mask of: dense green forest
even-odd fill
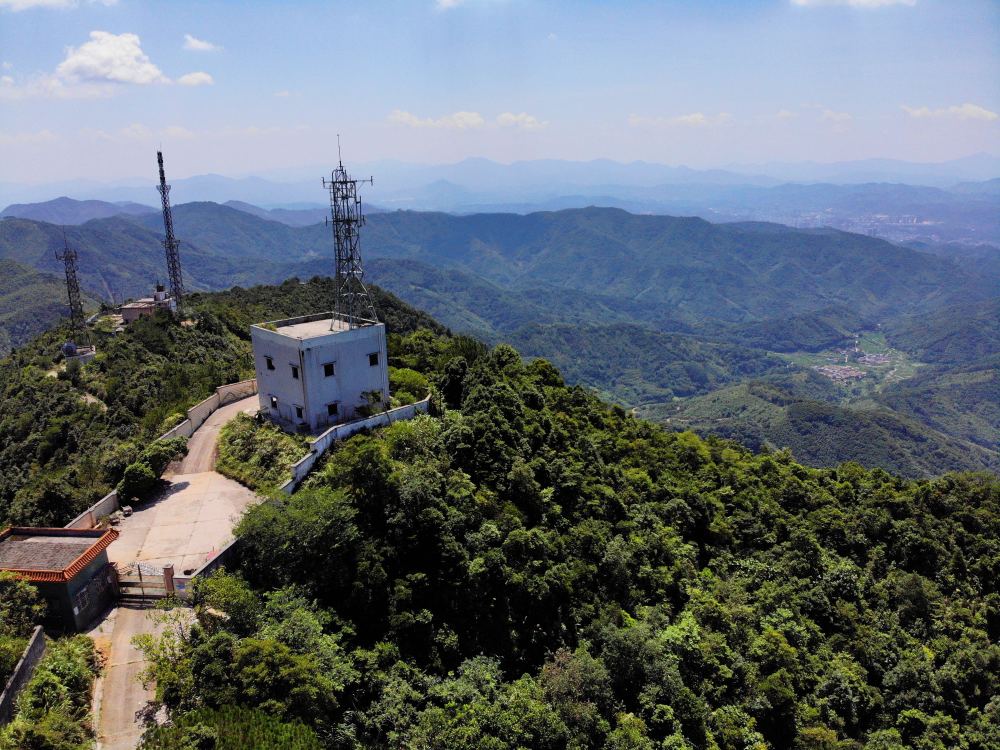
[[[95,360],[84,367],[65,368],[58,347],[70,334],[59,327],[27,344],[0,362],[0,522],[62,525],[120,483],[126,468],[141,458],[146,444],[181,419],[183,410],[209,395],[216,386],[252,376],[248,326],[254,322],[321,310],[333,297],[333,281],[322,278],[304,284],[293,279],[278,287],[238,288],[210,295],[193,294],[187,299],[194,326],[183,326],[168,318],[142,319],[117,336],[100,327],[92,331],[99,351]],[[376,305],[389,330],[403,333],[421,327],[436,331],[443,330],[437,323],[386,293],[375,290]]]
[[[350,439],[334,449],[297,494],[253,507],[239,524],[240,563],[198,586],[197,623],[144,641],[158,696],[182,728],[206,713],[257,709],[284,723],[304,722],[329,748],[657,748],[877,750],[986,750],[1000,744],[1000,489],[995,475],[967,474],[910,482],[851,463],[832,469],[806,469],[783,451],[752,453],[730,442],[665,431],[570,385],[544,359],[526,363],[506,344],[489,350],[468,339],[417,333],[390,342],[392,364],[423,372],[435,386],[434,413]],[[155,729],[146,747],[158,748]]]

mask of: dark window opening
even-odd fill
[[[271,395],[270,400],[271,409],[276,411],[278,408],[278,401],[277,397]]]
[[[323,365],[324,373],[324,377],[331,377],[335,375],[335,363],[327,363]]]
[[[293,379],[299,379],[299,367],[296,365],[291,365],[291,370]]]
[[[328,416],[337,416],[339,411],[337,403],[331,403],[327,404],[327,408]]]
[[[303,407],[301,406],[295,406],[295,413],[297,418],[299,419],[303,419]]]
[[[368,355],[369,362],[370,366],[377,366],[379,363],[379,353],[375,352]]]
[[[265,356],[266,366],[266,370],[275,370],[275,369],[272,357],[268,356]]]

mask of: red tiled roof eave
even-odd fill
[[[91,546],[67,567],[61,571],[51,571],[23,568],[4,568],[3,570],[14,573],[32,582],[65,582],[71,579],[92,562],[120,535],[116,529],[109,529],[99,537],[95,537],[95,543]],[[72,536],[72,530],[44,528],[9,527],[0,532],[0,541],[13,534],[30,534],[39,535],[43,533],[48,534],[55,532],[61,532],[53,535]]]

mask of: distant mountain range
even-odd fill
[[[991,441],[991,430],[1000,430],[1000,415],[984,412],[972,396],[982,385],[976,363],[997,354],[997,341],[989,336],[990,304],[1000,288],[1000,264],[991,257],[972,259],[925,253],[866,236],[829,229],[799,229],[764,223],[713,224],[701,219],[631,214],[618,209],[593,208],[529,214],[454,215],[403,210],[370,215],[361,241],[370,279],[458,331],[468,331],[490,342],[509,340],[527,355],[551,357],[567,375],[651,416],[709,431],[717,424],[713,402],[742,415],[726,433],[751,441],[790,446],[807,460],[822,463],[853,453],[811,443],[821,422],[834,420],[844,441],[854,427],[885,443],[877,460],[892,470],[910,474],[1000,465],[1000,444]],[[329,229],[321,224],[293,226],[271,219],[275,214],[203,202],[176,205],[174,216],[188,288],[207,290],[331,274],[334,262]],[[857,331],[877,325],[928,363],[939,348],[951,359],[916,390],[861,408],[840,392],[788,384],[788,375],[811,372],[773,354],[848,345]],[[140,296],[165,274],[158,213],[96,219],[65,229],[69,242],[80,251],[80,274],[87,290],[104,299]],[[51,275],[62,271],[52,252],[63,245],[62,227],[28,219],[0,220],[0,257]],[[979,342],[966,352],[936,341],[949,338],[948,325],[962,306],[988,305],[967,316],[978,333],[954,331],[950,338]],[[919,414],[919,398],[944,398],[951,417],[935,425]],[[752,382],[768,382],[768,419],[749,420],[762,404],[759,393],[742,387]],[[956,392],[947,372],[970,366],[969,387]],[[920,339],[930,320],[942,334]],[[761,426],[759,435],[738,431],[749,425]],[[792,421],[776,412],[793,406]]]
[[[976,170],[953,170],[952,177],[937,187],[889,182],[892,174],[869,171],[872,182],[836,184],[829,182],[790,182],[760,175],[710,170],[702,171],[644,163],[534,161],[503,165],[472,158],[454,165],[426,167],[388,162],[359,167],[358,175],[377,172],[376,184],[364,190],[363,200],[385,209],[432,210],[454,213],[527,213],[594,206],[620,208],[635,213],[697,216],[713,221],[769,221],[803,227],[828,226],[902,242],[1000,244],[1000,193],[995,179],[974,183],[963,178]],[[175,200],[216,202],[297,227],[322,221],[328,207],[316,179],[282,182],[256,177],[233,179],[213,174],[174,181]],[[4,215],[74,224],[119,213],[140,213],[150,209],[122,202],[148,203],[152,192],[150,184],[97,186],[87,183],[37,188],[6,186],[18,198],[58,189],[61,196],[55,203],[13,205]],[[82,194],[114,205],[72,205],[64,197]],[[991,157],[984,157],[981,172],[995,178],[1000,168]],[[8,192],[0,184],[0,200]]]

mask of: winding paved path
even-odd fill
[[[142,506],[118,526],[120,536],[108,549],[109,560],[124,565],[138,560],[161,566],[169,561],[174,563],[176,576],[193,572],[232,540],[232,529],[246,508],[260,500],[252,491],[214,471],[220,428],[241,412],[252,414],[258,410],[258,397],[254,395],[217,409],[189,439],[187,457],[169,467],[163,476],[171,484],[157,499]],[[141,654],[130,643],[135,634],[159,632],[163,627],[150,618],[150,610],[122,606],[111,610],[107,617],[90,632],[98,647],[107,657],[104,673],[95,688],[95,708],[99,750],[134,750],[142,732],[134,716],[153,698],[153,691],[144,689],[136,677],[145,665]]]

